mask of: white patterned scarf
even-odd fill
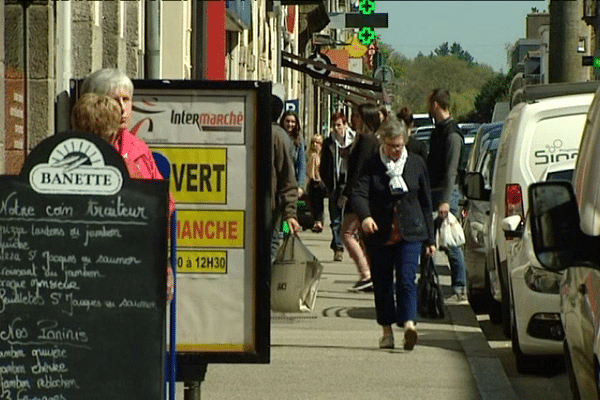
[[[385,153],[382,145],[379,150],[381,160],[387,169],[386,173],[390,178],[390,189],[393,195],[399,192],[408,192],[409,189],[407,185],[402,176],[404,168],[408,155],[408,153],[405,147],[403,147],[402,152],[400,158],[396,161],[391,160]]]

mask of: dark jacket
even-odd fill
[[[411,136],[408,141],[406,145],[407,150],[412,153],[421,156],[424,161],[426,162],[428,153],[426,144],[422,141]]]
[[[346,182],[346,175],[344,175],[343,179],[339,179],[338,175],[336,159],[336,144],[332,134],[324,140],[321,153],[320,172],[321,178],[327,189],[329,194],[336,194],[337,196],[341,195],[343,188]],[[347,133],[353,136],[355,135],[353,131],[348,131]],[[352,145],[345,149],[349,152]],[[330,199],[330,201],[337,201],[337,199]]]
[[[297,213],[296,204],[298,196],[297,183],[295,176],[293,163],[288,146],[287,134],[278,124],[272,123],[272,170],[271,201],[272,213],[275,215],[280,212],[284,219],[292,218],[296,218]]]
[[[371,134],[360,134],[353,145],[348,160],[347,183],[343,193],[346,198],[350,199],[352,189],[355,185],[359,177],[365,161],[378,154],[379,144],[378,139]]]
[[[408,192],[392,196],[389,185],[391,179],[387,174],[387,169],[383,163],[378,152],[365,162],[361,173],[352,191],[352,195],[350,199],[354,212],[358,215],[361,221],[371,215],[378,227],[378,231],[364,238],[370,244],[385,244],[390,238],[394,206],[398,203],[399,226],[404,240],[411,241],[424,241],[427,245],[435,243],[433,230],[432,209],[429,180],[425,164],[419,156],[409,153],[402,176],[409,188]]]
[[[444,121],[437,123],[431,135],[430,140],[429,152],[427,160],[427,167],[431,184],[431,190],[435,192],[440,192],[441,203],[450,203],[451,192],[458,187],[458,171],[461,152],[463,145],[463,137],[455,121],[451,118]],[[434,205],[436,208],[439,204]]]

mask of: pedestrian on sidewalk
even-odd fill
[[[459,215],[459,185],[458,176],[459,162],[464,141],[462,134],[456,123],[451,116],[449,111],[450,101],[450,93],[445,89],[433,89],[428,98],[428,105],[429,113],[434,119],[436,124],[430,138],[430,147],[427,162],[428,171],[431,182],[433,207],[438,213],[438,218],[444,219],[451,211],[458,219]],[[451,284],[454,293],[446,301],[451,302],[463,303],[467,301],[465,264],[463,252],[461,246],[449,246],[444,249],[449,261],[451,272]]]
[[[340,206],[340,201],[346,182],[348,158],[350,153],[351,146],[355,138],[355,132],[349,128],[346,116],[341,112],[337,112],[332,115],[333,128],[330,135],[324,142],[322,152],[320,170],[320,175],[327,189],[329,200],[328,205],[330,220],[330,225],[333,235],[330,247],[334,253],[334,261],[342,261],[344,248],[340,234],[340,230],[343,214],[343,206]]]
[[[407,126],[391,115],[380,127],[377,132],[381,143],[377,153],[365,162],[355,187],[352,192],[351,202],[353,209],[360,219],[371,264],[377,321],[382,327],[383,335],[379,341],[379,348],[394,348],[394,337],[392,327],[394,322],[404,329],[404,350],[412,350],[417,342],[417,333],[415,325],[417,321],[417,291],[415,281],[421,251],[424,242],[429,255],[435,251],[429,180],[425,163],[422,158],[407,151],[405,145],[408,140]]]
[[[271,207],[273,218],[273,227],[271,243],[271,263],[275,260],[280,244],[280,227],[283,220],[287,223],[289,230],[289,234],[293,235],[300,230],[300,226],[297,220],[297,210],[298,188],[290,149],[291,143],[290,139],[286,132],[277,123],[279,117],[282,113],[284,105],[284,90],[282,84],[274,84],[272,91],[272,160]]]
[[[312,136],[309,149],[308,150],[307,173],[308,180],[307,189],[309,198],[312,208],[314,220],[314,224],[312,228],[312,232],[319,233],[323,231],[323,223],[324,201],[326,194],[326,188],[321,178],[319,170],[320,166],[323,141],[323,137],[317,134]]]
[[[280,125],[285,131],[291,139],[291,148],[292,158],[296,180],[298,185],[298,195],[299,199],[303,195],[306,181],[306,144],[302,132],[299,117],[294,111],[289,110],[284,112],[280,120]]]
[[[412,112],[406,107],[402,107],[396,116],[398,120],[404,121],[407,126],[409,139],[406,145],[407,150],[420,156],[426,161],[427,159],[427,149],[426,144],[422,141],[415,138],[412,133],[414,126],[414,118]]]
[[[359,105],[353,115],[356,115],[355,124],[357,131],[357,135],[349,156],[347,184],[340,199],[340,206],[344,208],[344,214],[341,229],[341,239],[358,270],[359,280],[348,290],[353,291],[360,291],[371,290],[373,286],[369,262],[362,243],[359,218],[347,201],[351,196],[352,189],[356,183],[364,162],[378,152],[379,142],[374,135],[387,115],[382,113],[380,107],[372,103],[364,103]]]

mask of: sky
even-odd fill
[[[506,45],[512,45],[520,38],[524,38],[526,34],[525,18],[534,6],[540,11],[548,11],[548,4],[546,0],[490,0],[486,1],[454,0],[422,1],[416,0],[376,0],[377,13],[388,13],[388,28],[375,28],[382,42],[390,45],[399,53],[409,58],[414,58],[420,51],[427,56],[442,43],[447,42],[451,45],[455,42],[472,55],[478,63],[490,65],[496,72],[508,72]]]

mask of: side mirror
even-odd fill
[[[502,220],[502,227],[506,239],[520,238],[523,236],[524,226],[522,219],[520,215],[514,215],[507,217]]]
[[[465,194],[468,199],[480,200],[485,201],[489,201],[491,193],[491,190],[485,188],[485,182],[482,174],[478,172],[470,172],[466,174],[464,181],[465,190]]]
[[[529,199],[531,232],[534,251],[541,265],[548,270],[557,272],[565,269],[575,263],[577,258],[581,258],[581,251],[584,245],[584,235],[579,226],[580,219],[575,196],[571,184],[567,182],[554,181],[556,182],[542,182],[531,184],[528,191]]]

